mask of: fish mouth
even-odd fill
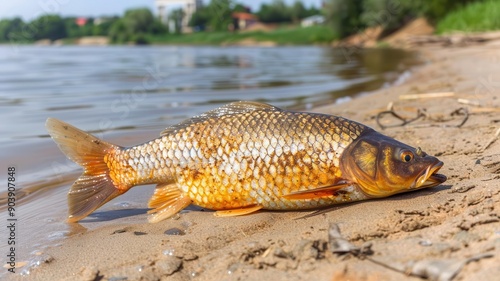
[[[438,163],[432,166],[429,166],[417,179],[415,183],[415,187],[418,188],[422,188],[433,187],[438,185],[446,181],[448,179],[445,175],[437,173],[443,165],[443,162],[439,161]]]

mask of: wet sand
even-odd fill
[[[341,115],[368,125],[407,144],[420,147],[429,154],[435,155],[445,163],[440,172],[449,177],[444,184],[434,188],[397,195],[389,198],[336,206],[325,212],[304,218],[309,212],[276,212],[264,211],[243,217],[215,218],[211,212],[192,207],[175,218],[155,224],[147,224],[145,207],[119,209],[102,213],[100,227],[84,230],[91,219],[72,226],[72,235],[59,246],[46,249],[40,255],[41,264],[21,280],[302,280],[419,280],[415,275],[430,276],[440,280],[462,280],[492,280],[500,276],[500,149],[500,138],[488,145],[500,126],[500,76],[498,66],[500,51],[493,41],[487,45],[463,48],[421,49],[421,53],[427,63],[415,69],[407,80],[344,104],[325,106],[314,111]],[[408,117],[416,116],[418,109],[426,109],[426,118],[402,127],[382,129],[377,125],[375,116],[392,102],[396,112]],[[337,224],[346,240],[358,247],[365,246],[362,254],[333,255],[328,233],[332,224]],[[453,92],[455,96],[407,100],[400,99],[400,95]],[[470,116],[462,127],[456,127],[465,116],[452,113],[460,108],[467,108]],[[482,106],[459,104],[458,98],[476,102]],[[384,116],[381,122],[387,125],[391,116]],[[478,260],[466,260],[476,256]]]

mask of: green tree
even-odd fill
[[[366,26],[361,19],[361,15],[363,12],[363,0],[328,0],[326,3],[325,13],[325,17],[332,27],[335,33],[339,35],[342,38],[347,36],[358,32],[364,29]]]
[[[29,25],[33,28],[34,32],[34,40],[46,39],[55,40],[67,37],[66,27],[63,19],[58,15],[44,15],[32,21]]]
[[[404,0],[364,0],[363,7],[363,12],[361,15],[362,24],[366,26],[382,26],[385,30],[390,32],[400,27],[412,19],[422,14],[423,6],[424,1]]]
[[[123,18],[115,20],[109,28],[109,36],[112,42],[117,43],[134,42],[138,44],[143,44],[147,43],[146,34],[160,34],[166,32],[166,29],[157,18],[156,19],[148,8],[140,8],[138,9],[127,10]]]
[[[308,16],[308,11],[303,4],[302,1],[296,0],[290,8],[290,16],[293,22],[296,23],[298,22],[302,19]]]
[[[209,28],[213,31],[224,31],[228,30],[228,26],[232,23],[232,12],[248,12],[248,8],[241,4],[236,3],[231,0],[212,0],[208,5],[201,8],[196,11],[193,15],[189,22],[189,26],[193,27],[197,27],[201,29]]]
[[[114,23],[121,18],[115,16],[115,17],[106,18],[100,23],[96,25],[96,19],[89,18],[84,26],[77,26],[75,17],[68,17],[63,19],[64,21],[68,39],[69,38],[76,38],[84,36],[109,36],[111,28]]]
[[[189,26],[198,28],[199,29],[205,29],[208,25],[209,24],[211,15],[210,15],[209,11],[206,7],[202,7],[197,10],[192,16],[188,24]]]
[[[184,12],[182,8],[178,8],[180,9],[176,9],[172,10],[168,18],[174,22],[175,33],[179,34],[182,33],[182,21],[184,16]]]
[[[322,14],[322,10],[321,10],[318,8],[314,6],[311,6],[307,11],[305,17],[316,15]]]
[[[445,17],[448,13],[464,6],[470,3],[483,1],[485,0],[434,0],[432,1],[422,1],[422,11],[428,19],[434,22]]]
[[[85,24],[86,25],[81,26],[82,32],[82,36],[93,36],[94,22],[94,18],[88,18]]]
[[[106,30],[103,25],[104,24],[95,24],[94,22],[94,26],[93,24],[91,32],[93,36],[104,36],[108,34],[109,32],[109,30]]]
[[[119,17],[116,16],[105,18],[98,24],[96,24],[95,20],[94,23],[92,34],[96,36],[106,36],[109,34],[111,27],[114,23],[120,19]]]
[[[124,43],[128,42],[131,38],[131,34],[123,20],[124,19],[120,19],[113,23],[111,27],[108,35],[111,41],[115,43]]]
[[[140,8],[138,9],[127,10],[123,18],[124,23],[129,31],[133,33],[152,33],[155,20],[156,20],[151,11],[147,8]]]
[[[76,18],[74,17],[69,17],[64,19],[65,28],[66,28],[67,37],[72,38],[77,38],[82,36],[82,33],[80,28],[76,23]]]
[[[2,19],[4,20],[0,20],[0,42],[4,42],[8,40],[8,28],[10,24],[10,20],[6,19]]]
[[[33,39],[32,35],[23,38],[23,31],[26,25],[21,18],[14,18],[12,19],[6,19],[0,20],[0,42],[6,42],[12,40],[21,39],[21,41],[32,41]]]
[[[244,12],[249,13],[250,11],[250,9],[242,4],[238,3],[235,3],[233,8],[232,9],[233,12]]]
[[[283,0],[273,0],[271,4],[261,4],[260,9],[257,14],[262,22],[271,23],[289,22],[292,20],[290,10],[287,6]]]
[[[210,15],[209,20],[209,26],[212,31],[227,31],[229,26],[232,22],[232,12],[233,12],[232,8],[234,4],[232,0],[211,0],[207,7],[208,11]]]

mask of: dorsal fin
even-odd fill
[[[183,121],[180,123],[169,127],[162,131],[160,135],[161,136],[167,135],[173,132],[187,127],[193,124],[201,122],[211,118],[215,118],[228,115],[244,113],[260,110],[280,111],[281,109],[265,103],[254,102],[250,101],[240,101],[227,104],[221,107],[214,109],[202,114]]]

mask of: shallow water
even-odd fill
[[[319,104],[345,100],[351,96],[374,90],[395,79],[418,60],[413,54],[388,49],[356,51],[318,47],[280,47],[276,48],[240,47],[174,47],[170,46],[146,47],[70,47],[0,46],[0,111],[1,129],[0,140],[2,165],[0,175],[0,181],[4,187],[8,182],[7,167],[16,167],[16,261],[33,261],[34,251],[43,251],[44,247],[60,243],[64,238],[113,221],[117,223],[130,223],[145,222],[146,203],[152,192],[152,186],[135,188],[125,195],[110,202],[81,223],[69,225],[63,222],[66,216],[66,192],[80,172],[79,168],[64,157],[46,133],[44,124],[47,117],[55,117],[95,134],[108,141],[126,146],[140,143],[156,137],[167,126],[231,101],[242,100],[256,100],[291,109],[306,109]],[[7,218],[5,186],[1,198],[0,220],[6,222]],[[3,258],[10,247],[5,239],[0,248]]]

